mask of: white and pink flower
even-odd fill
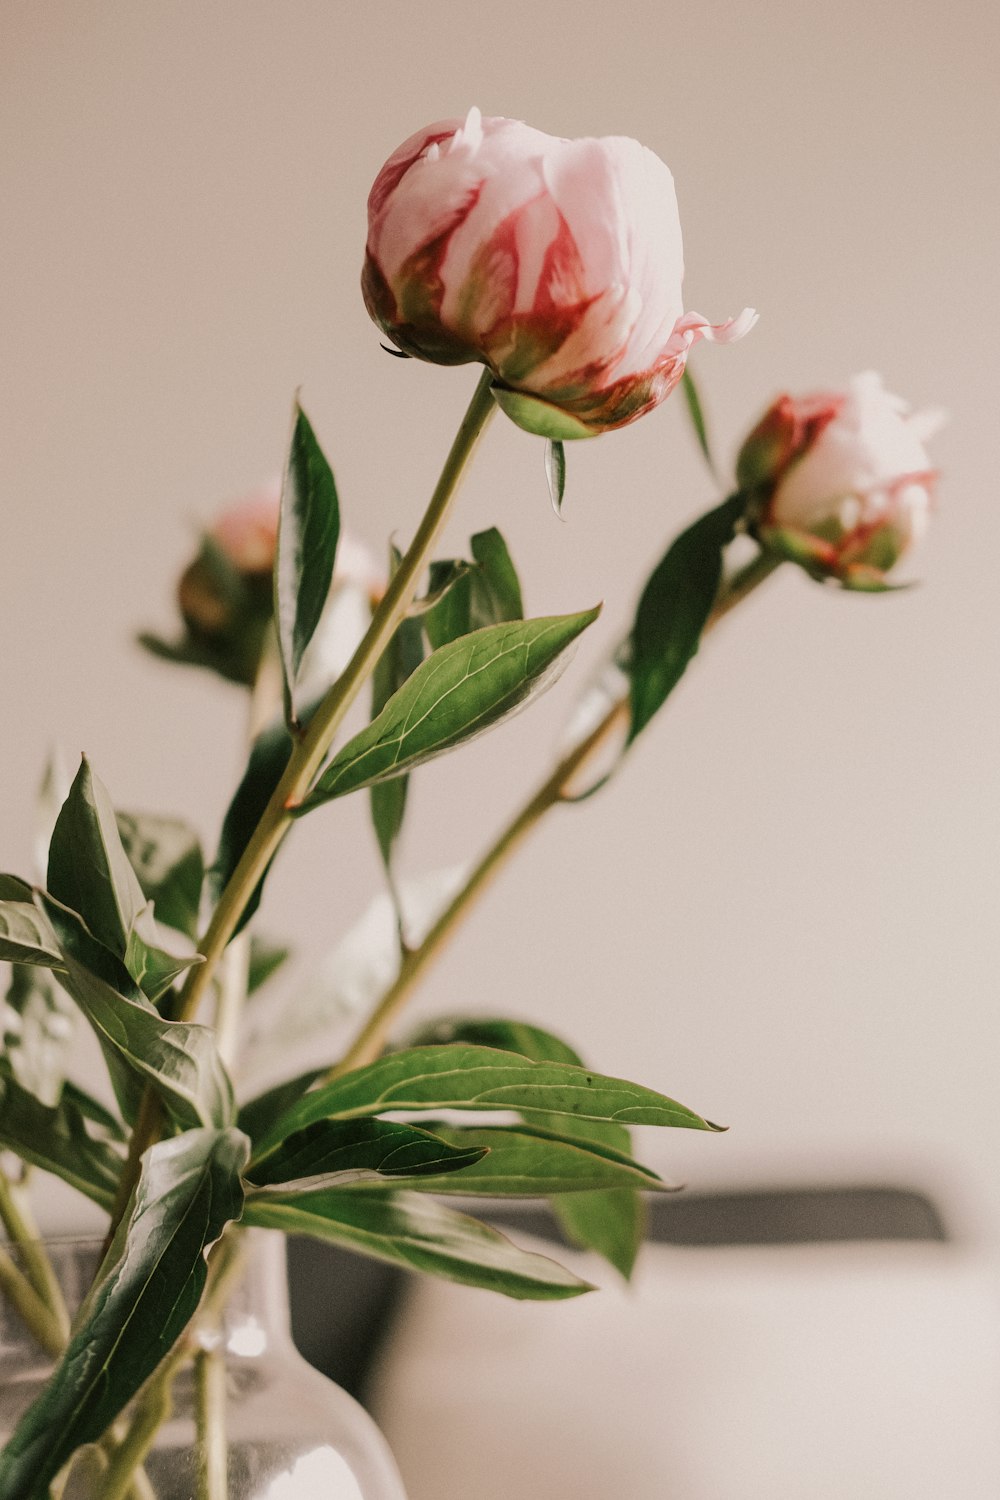
[[[785,394],[776,400],[743,445],[736,470],[740,487],[753,495],[754,530],[764,545],[802,564],[817,577],[831,577],[853,588],[883,588],[886,574],[917,544],[927,528],[933,505],[936,475],[925,445],[946,419],[940,411],[911,412],[903,400],[887,391],[880,376],[870,371],[852,378],[845,390],[796,398]]]
[[[721,325],[683,310],[681,232],[672,175],[657,155],[627,137],[569,140],[551,137],[516,120],[482,117],[474,108],[465,119],[437,122],[412,136],[386,161],[371,190],[363,292],[371,316],[402,352],[441,364],[481,361],[495,373],[497,401],[521,426],[554,438],[583,437],[622,426],[659,404],[680,380],[690,347],[702,338],[729,343],[749,330],[757,316],[750,310]]]

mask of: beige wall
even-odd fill
[[[605,1068],[630,1073],[733,1125],[726,1138],[650,1139],[651,1157],[692,1183],[832,1172],[842,1163],[932,1183],[995,1240],[1000,1216],[997,1030],[998,756],[996,306],[996,9],[987,3],[695,4],[353,4],[5,0],[0,39],[3,396],[0,459],[3,738],[2,867],[29,868],[32,788],[51,744],[88,751],[121,805],[186,810],[211,836],[240,757],[238,695],[142,658],[128,642],[139,625],[170,626],[170,590],[199,518],[280,465],[292,392],[298,386],[336,468],[348,524],[375,546],[412,528],[473,377],[385,358],[357,293],[367,186],[387,153],[419,124],[478,104],[560,134],[635,134],[673,167],[686,231],[688,305],[717,318],[756,304],[762,321],[741,346],[700,352],[696,365],[724,453],[776,390],[828,385],[870,365],[917,404],[946,404],[953,421],[934,449],[943,470],[940,518],[923,559],[924,587],[897,598],[841,598],[784,575],[722,631],[620,780],[595,802],[555,818],[465,931],[424,990],[423,1009],[508,1008],[565,1030]],[[676,527],[712,495],[675,404],[627,431],[570,450],[565,526],[548,509],[539,442],[497,423],[462,504],[452,540],[496,521],[506,530],[538,614],[607,599],[604,642],[626,617],[640,574]],[[595,634],[567,679],[533,713],[419,779],[407,858],[411,869],[464,857],[517,801],[600,643]],[[360,804],[316,816],[277,871],[265,916],[271,932],[329,931],[356,913],[379,878]]]

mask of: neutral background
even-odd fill
[[[695,364],[725,461],[773,394],[833,385],[869,366],[916,405],[946,405],[952,422],[933,448],[942,471],[939,520],[920,560],[921,588],[879,599],[830,594],[787,570],[720,631],[621,777],[595,801],[555,816],[455,942],[419,999],[423,1013],[470,1008],[528,1015],[573,1037],[597,1065],[658,1086],[733,1128],[726,1137],[650,1137],[646,1156],[695,1185],[862,1175],[930,1185],[973,1236],[1000,1237],[996,910],[1000,845],[996,313],[996,7],[982,3],[701,4],[385,4],[6,1],[0,40],[3,397],[0,454],[4,869],[31,870],[34,788],[52,746],[89,753],[120,806],[186,812],[211,841],[240,764],[243,709],[238,692],[144,658],[130,640],[140,626],[172,630],[172,587],[202,521],[280,466],[292,394],[298,387],[336,470],[347,524],[376,548],[411,532],[475,376],[386,358],[358,294],[368,186],[388,152],[419,125],[478,105],[562,135],[629,133],[661,153],[676,175],[688,256],[687,305],[718,320],[755,304],[761,324],[741,346],[699,351]],[[506,532],[536,614],[606,602],[605,616],[556,690],[525,717],[417,778],[405,864],[412,873],[469,857],[537,779],[589,664],[626,621],[640,580],[678,526],[714,498],[676,401],[628,430],[570,450],[565,525],[548,508],[539,441],[498,420],[449,533],[453,548],[490,523]],[[363,801],[315,816],[275,871],[264,916],[268,932],[295,940],[303,973],[379,885]]]

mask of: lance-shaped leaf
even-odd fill
[[[552,1196],[551,1208],[570,1243],[597,1252],[628,1279],[631,1274],[644,1236],[647,1214],[642,1188],[650,1184],[598,1187],[585,1191],[561,1192]],[[449,1017],[424,1026],[412,1039],[417,1044],[461,1042],[504,1048],[539,1061],[582,1063],[578,1055],[566,1042],[544,1029],[526,1023],[486,1017]],[[587,1149],[628,1154],[631,1144],[628,1128],[609,1121],[592,1121],[575,1118],[570,1129],[577,1144]],[[520,1112],[526,1124],[541,1129],[549,1118],[543,1113],[526,1110]]]
[[[621,1188],[667,1190],[667,1186],[652,1169],[645,1168],[625,1153],[599,1142],[558,1132],[530,1126],[456,1127],[433,1123],[433,1134],[454,1148],[480,1148],[483,1156],[460,1172],[421,1180],[412,1185],[422,1191],[472,1196],[539,1197]]]
[[[278,1151],[258,1166],[249,1168],[247,1177],[257,1185],[272,1185],[319,1177],[341,1179],[334,1185],[345,1186],[350,1180],[393,1179],[416,1176],[445,1178],[480,1161],[490,1147],[473,1141],[454,1143],[410,1124],[373,1118],[342,1121],[323,1121],[285,1139]]]
[[[23,1161],[56,1175],[106,1210],[112,1207],[123,1160],[108,1142],[92,1137],[86,1127],[84,1116],[74,1096],[66,1091],[55,1106],[45,1104],[20,1084],[0,1059],[0,1147],[12,1151]]]
[[[62,961],[48,923],[31,902],[29,886],[27,901],[0,900],[0,960],[21,964],[35,965],[50,969],[61,969]]]
[[[286,689],[289,722],[295,722],[294,691],[303,657],[319,621],[330,590],[340,527],[339,506],[333,473],[301,408],[296,405],[295,421],[282,488],[275,574],[275,618]]]
[[[717,595],[722,573],[723,550],[731,541],[747,500],[739,493],[697,520],[674,542],[646,584],[637,609],[626,666],[630,679],[631,720],[628,743],[632,742],[670,695],[696,652]]]
[[[9,873],[0,873],[0,901],[27,902],[32,901],[32,888],[31,883]]]
[[[76,915],[40,892],[38,900],[53,929],[67,970],[61,980],[94,1029],[106,1056],[115,1056],[131,1073],[151,1082],[162,1098],[168,1113],[182,1128],[204,1125],[222,1127],[232,1123],[234,1106],[232,1088],[216,1047],[214,1032],[204,1026],[164,1020],[142,994],[119,959],[96,940]]]
[[[310,1092],[277,1120],[254,1153],[259,1162],[290,1134],[322,1119],[344,1119],[388,1112],[452,1109],[532,1111],[617,1122],[714,1130],[714,1126],[679,1103],[642,1086],[563,1063],[537,1063],[516,1054],[484,1047],[459,1044],[416,1048],[390,1054]]]
[[[145,899],[153,903],[157,920],[193,939],[197,937],[200,901],[204,872],[204,863],[198,836],[183,820],[152,815],[118,812],[117,826],[127,857],[135,872]]]
[[[84,757],[55,824],[50,844],[47,882],[50,895],[60,904],[79,914],[100,943],[123,959],[131,975],[151,1000],[161,996],[177,976],[197,960],[197,955],[173,955],[160,948],[155,927],[145,895],[124,848],[111,799]]]
[[[318,1191],[281,1194],[268,1190],[248,1194],[244,1216],[245,1223],[322,1239],[407,1268],[432,1273],[460,1283],[490,1289],[518,1299],[553,1300],[575,1296],[593,1288],[547,1257],[523,1251],[496,1230],[450,1209],[427,1196],[407,1191],[375,1193],[322,1189]]]
[[[22,1418],[0,1459],[0,1492],[6,1500],[36,1500],[78,1446],[96,1440],[117,1417],[187,1327],[200,1301],[207,1274],[205,1254],[229,1222],[241,1215],[243,1196],[240,1173],[246,1159],[247,1141],[238,1131],[194,1130],[160,1143],[147,1151],[129,1215],[120,1228],[74,1326],[71,1341],[44,1390]]]
[[[502,624],[478,630],[434,652],[395,694],[372,723],[340,750],[297,811],[304,812],[331,799],[400,774],[453,748],[502,721],[552,682],[556,663],[576,637],[598,616],[598,608],[578,614]]]

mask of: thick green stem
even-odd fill
[[[613,702],[597,726],[567,753],[509,823],[472,872],[468,880],[417,947],[405,952],[397,977],[385,991],[341,1060],[324,1077],[325,1082],[373,1061],[382,1052],[388,1032],[421,975],[494,876],[551,808],[572,798],[572,781],[599,752],[607,740],[628,723],[629,702],[625,694]],[[781,561],[763,551],[723,583],[703,633],[713,628],[723,617],[774,571]]]
[[[225,1422],[226,1394],[224,1357],[222,1349],[216,1348],[199,1350],[195,1358],[195,1377],[197,1444],[197,1500],[228,1500],[228,1452]]]
[[[51,1316],[52,1321],[59,1334],[61,1346],[68,1340],[71,1320],[57,1277],[45,1249],[25,1191],[22,1186],[13,1183],[0,1171],[0,1217],[10,1238],[19,1248],[26,1276]]]
[[[32,1335],[44,1350],[57,1359],[66,1347],[60,1323],[35,1289],[28,1277],[20,1270],[6,1251],[0,1248],[0,1287],[16,1309]]]

